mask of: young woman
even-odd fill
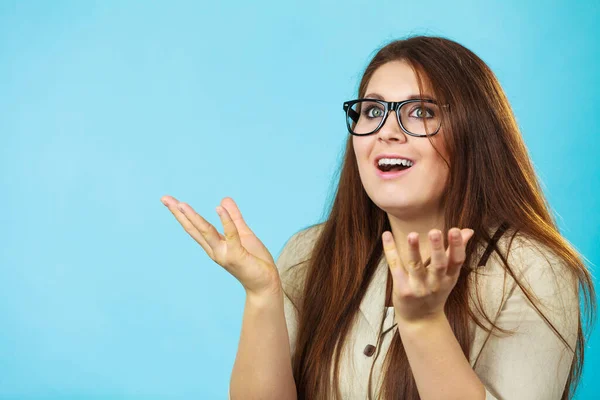
[[[414,37],[389,43],[378,51],[363,73],[357,99],[343,103],[349,135],[336,195],[327,221],[298,231],[286,244],[277,262],[246,224],[232,198],[225,198],[217,209],[224,228],[224,236],[186,204],[166,195],[162,200],[186,230],[214,260],[241,281],[247,293],[239,348],[231,377],[230,392],[231,399],[506,399],[569,399],[581,375],[584,351],[582,316],[592,322],[596,308],[593,280],[578,254],[560,234],[547,205],[507,99],[492,71],[474,53],[454,42],[440,37]],[[585,307],[579,305],[580,288]]]

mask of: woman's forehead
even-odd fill
[[[395,101],[416,98],[421,98],[419,91],[418,78],[411,65],[405,61],[393,61],[382,65],[374,71],[368,83],[365,93],[365,97],[376,98],[389,101]],[[422,97],[432,98],[432,92],[429,88],[429,85],[426,78],[421,74],[423,89]]]

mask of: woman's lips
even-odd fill
[[[386,172],[382,171],[378,168],[376,168],[376,172],[378,176],[382,179],[386,180],[395,179],[404,175],[408,173],[414,166],[398,171],[392,171]]]

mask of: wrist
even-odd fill
[[[395,321],[398,325],[398,330],[413,331],[418,331],[424,329],[428,329],[435,325],[439,325],[441,323],[447,323],[447,317],[443,311],[416,318],[410,319],[403,318],[396,313],[395,317]]]
[[[247,290],[246,293],[246,303],[255,307],[263,308],[282,303],[283,299],[283,291],[280,283],[270,288],[263,290],[259,292],[255,292]]]

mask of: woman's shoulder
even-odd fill
[[[299,267],[306,266],[306,262],[310,259],[314,246],[318,238],[324,227],[325,223],[318,223],[302,229],[291,236],[284,245],[276,261],[276,265],[285,289],[295,289],[294,291],[302,290],[305,269]]]
[[[325,224],[323,223],[318,223],[302,229],[291,236],[284,245],[277,259],[276,264],[280,272],[285,271],[308,260],[318,237],[322,230]]]
[[[287,297],[296,308],[299,306],[306,279],[307,266],[316,242],[326,223],[319,223],[308,226],[293,234],[285,243],[276,261],[276,265],[279,273],[283,289]]]
[[[526,278],[531,275],[550,274],[567,275],[571,275],[572,269],[558,253],[552,248],[538,239],[526,233],[509,229],[502,235],[498,241],[498,248],[500,252],[506,259],[512,271],[520,277]],[[502,263],[502,261],[497,253],[494,261]]]
[[[496,246],[492,247],[490,243],[482,241],[477,247],[475,251],[475,258],[477,262],[487,261],[492,264],[498,263],[502,263],[501,255],[506,258],[509,264],[514,264],[514,267],[520,270],[526,270],[544,266],[561,269],[568,269],[562,258],[550,247],[538,239],[522,231],[517,231],[513,229],[496,225],[487,229],[488,236],[492,237],[492,241],[496,240]]]
[[[498,297],[506,299],[505,294],[514,292],[514,290],[521,291],[516,282],[517,281],[538,299],[541,305],[554,308],[559,304],[568,309],[572,309],[578,301],[578,279],[572,267],[553,249],[539,240],[523,232],[518,232],[508,229],[497,241],[497,251],[493,251],[485,265],[477,267],[474,277],[478,280],[478,287],[487,293],[481,298],[492,299]],[[509,270],[504,263],[503,258],[505,259]]]

